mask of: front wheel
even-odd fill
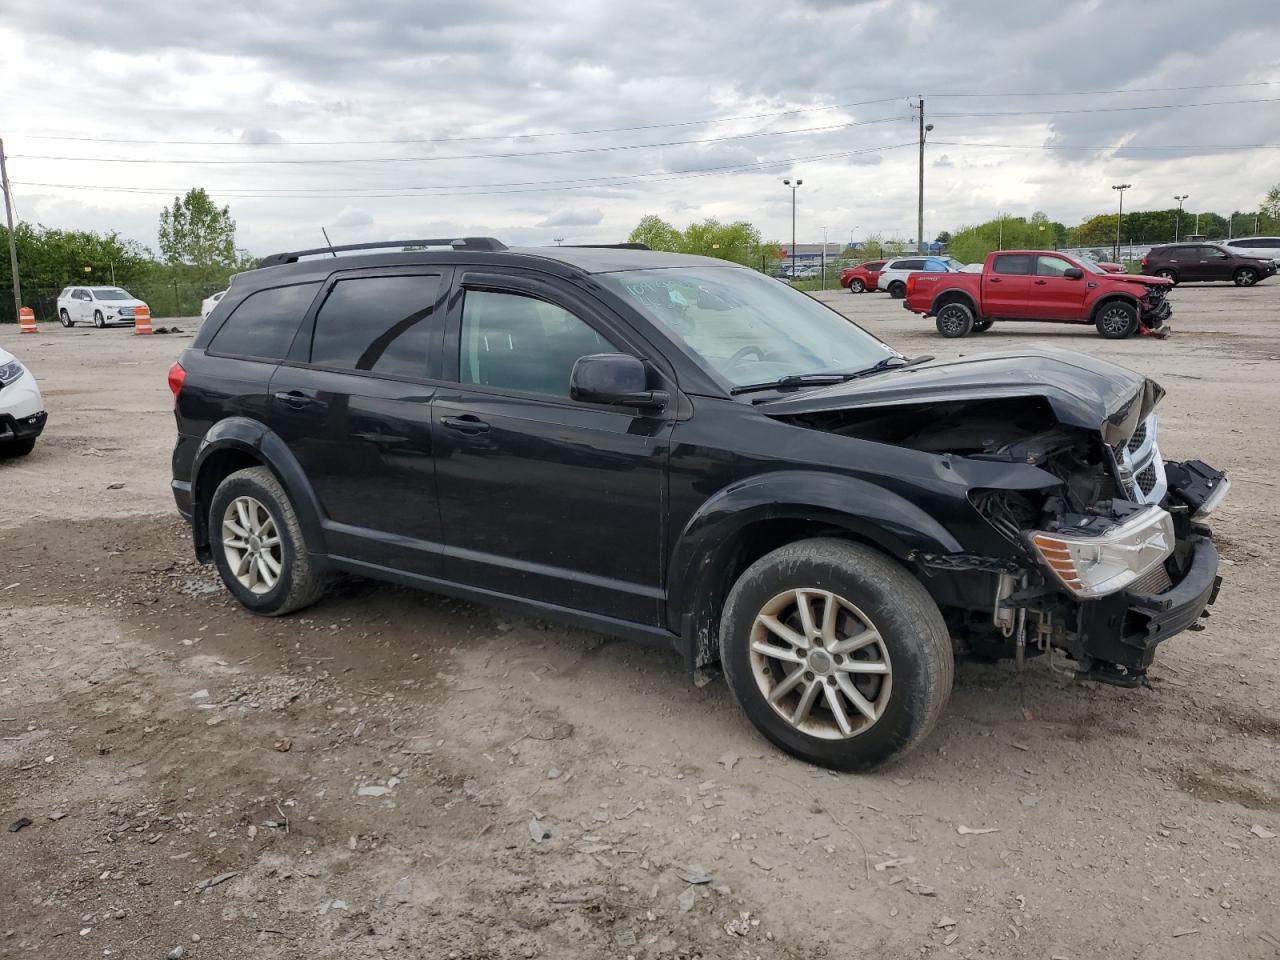
[[[938,310],[935,323],[939,334],[945,338],[960,338],[966,336],[974,329],[975,323],[973,312],[967,305],[957,302],[952,302],[944,305]]]
[[[105,323],[103,315],[100,311],[95,311],[93,317],[93,323],[96,328],[105,328]]]
[[[1173,270],[1165,268],[1156,271],[1155,276],[1168,280],[1172,283],[1176,284],[1178,279],[1176,274]]]
[[[732,587],[721,618],[720,641],[722,664],[728,684],[750,721],[773,743],[805,761],[846,771],[869,769],[906,753],[924,739],[943,712],[953,684],[954,662],[951,642],[937,605],[916,579],[888,557],[864,545],[829,538],[799,541],[771,552],[752,565]]]
[[[1138,315],[1136,307],[1129,303],[1121,302],[1114,302],[1103,306],[1096,319],[1095,325],[1100,335],[1107,339],[1124,339],[1134,334],[1138,328]]]
[[[241,604],[254,613],[267,616],[279,616],[313,604],[322,596],[326,585],[324,576],[314,566],[305,546],[297,516],[283,487],[267,467],[252,467],[232,473],[219,484],[211,501],[209,515],[209,535],[215,564],[226,587]]]
[[[11,441],[0,446],[0,458],[11,457],[22,457],[30,454],[34,449],[36,441],[35,438],[27,438]]]
[[[866,288],[863,280],[855,278],[850,281],[849,289],[851,293],[859,294],[864,292]]]
[[[902,299],[905,295],[905,284],[900,281],[892,281],[886,290],[893,299]]]
[[[69,328],[73,326],[73,323],[70,319],[68,311],[65,309],[59,310],[59,318],[60,322],[64,328]]]
[[[1258,272],[1251,268],[1245,267],[1237,270],[1233,276],[1234,281],[1237,286],[1251,286],[1258,281]]]

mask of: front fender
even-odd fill
[[[961,553],[961,544],[935,519],[899,495],[866,481],[838,474],[812,471],[781,471],[746,478],[728,486],[707,500],[685,525],[674,548],[668,572],[668,626],[683,637],[691,663],[705,662],[713,644],[719,604],[729,585],[725,582],[745,533],[755,524],[780,520],[794,520],[798,526],[818,524],[838,528],[904,561],[912,553]]]
[[[313,554],[324,554],[325,545],[321,523],[322,510],[304,471],[283,440],[261,422],[246,417],[231,417],[218,421],[202,438],[194,458],[191,472],[193,537],[198,552],[207,550],[209,537],[207,518],[210,502],[222,475],[214,466],[219,458],[230,452],[248,455],[269,468],[284,488],[296,513],[307,550]]]

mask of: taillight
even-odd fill
[[[1141,266],[1145,268],[1148,264],[1148,258],[1145,254],[1140,260]]]
[[[174,362],[168,370],[168,385],[176,401],[179,393],[185,381],[186,371],[179,362]]]
[[[913,294],[916,283],[916,274],[909,274],[909,275],[906,281],[906,295],[908,298]]]

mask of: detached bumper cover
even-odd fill
[[[41,434],[47,421],[47,412],[41,411],[28,416],[17,417],[7,414],[0,415],[0,443],[36,438]]]
[[[1143,671],[1152,663],[1157,645],[1192,626],[1216,599],[1221,582],[1218,572],[1219,554],[1210,537],[1197,535],[1194,539],[1190,561],[1181,580],[1162,593],[1148,594],[1126,591],[1081,605],[1079,625],[1084,654],[1092,658],[1120,665],[1130,670]]]

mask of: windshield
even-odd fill
[[[1078,262],[1081,266],[1088,271],[1097,274],[1106,275],[1107,271],[1102,268],[1096,261],[1086,257],[1081,257]]]
[[[818,301],[760,273],[740,267],[692,267],[597,274],[595,278],[685,345],[703,364],[735,387],[793,376],[861,371],[899,353]]]
[[[93,292],[95,298],[99,300],[129,300],[134,299],[131,294],[120,288],[104,288],[102,289],[95,289]]]

